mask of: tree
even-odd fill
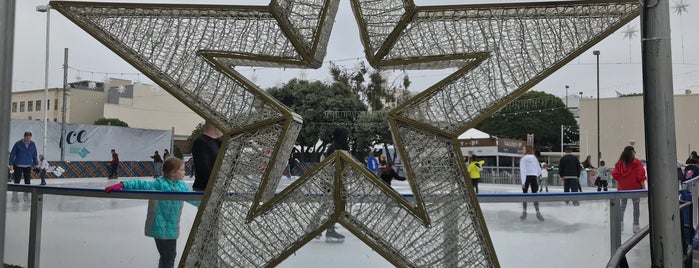
[[[478,124],[476,128],[495,136],[522,140],[526,138],[526,134],[534,134],[536,147],[544,151],[560,151],[560,135],[561,125],[577,125],[573,115],[567,108],[561,99],[553,95],[544,92],[530,91],[522,95],[517,99],[503,108],[502,110]]]
[[[128,127],[128,124],[125,122],[117,118],[105,118],[103,117],[98,119],[92,124],[97,125],[104,125],[113,126]]]
[[[394,107],[400,102],[407,100],[410,96],[407,90],[411,83],[409,77],[404,73],[401,81],[401,85],[395,85],[397,78],[390,85],[384,76],[380,71],[367,68],[364,62],[360,60],[354,68],[349,68],[331,64],[330,69],[331,76],[335,82],[340,83],[350,88],[359,98],[362,102],[370,107],[371,112],[358,116],[355,124],[351,129],[350,143],[352,146],[352,152],[358,159],[362,159],[367,153],[371,147],[377,144],[383,144],[386,151],[388,146],[393,144],[392,136],[386,119],[389,108]]]
[[[330,63],[330,72],[331,76],[335,82],[343,84],[348,87],[358,96],[361,101],[370,107],[372,111],[378,111],[384,108],[385,103],[394,103],[396,100],[394,96],[395,91],[395,87],[388,86],[386,80],[379,70],[369,70],[363,61],[360,61],[355,68],[348,68]],[[403,83],[406,87],[410,84],[409,80]],[[368,82],[366,77],[368,74]]]
[[[304,80],[293,79],[280,87],[274,87],[267,90],[268,93],[276,98],[295,112],[303,117],[304,123],[296,142],[300,149],[299,158],[303,161],[319,161],[320,157],[330,142],[331,135],[335,127],[343,126],[348,127],[355,123],[357,111],[366,111],[366,107],[346,84],[339,83],[327,84],[317,81],[311,82]],[[332,116],[341,114],[344,116]]]

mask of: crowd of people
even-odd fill
[[[565,153],[560,159],[558,165],[558,177],[563,184],[563,192],[579,192],[583,190],[579,182],[589,176],[596,179],[594,183],[598,191],[608,191],[609,181],[613,179],[616,183],[618,191],[645,189],[647,177],[645,168],[641,160],[635,157],[635,148],[630,145],[623,148],[619,158],[613,168],[607,168],[605,161],[600,161],[599,167],[595,167],[592,163],[590,154],[581,162],[572,152],[571,148],[566,148]],[[525,194],[531,189],[532,193],[540,192],[539,183],[543,179],[543,174],[553,167],[545,163],[539,163],[531,147],[527,146],[523,149],[525,153],[520,162],[520,173],[522,189]],[[640,212],[640,198],[632,198],[633,210],[633,218],[632,229],[635,234],[640,230],[639,218]],[[524,221],[527,217],[527,203],[523,201],[523,210],[520,220]],[[537,202],[534,203],[538,221],[544,221]],[[628,199],[621,199],[621,211],[622,215],[627,207]],[[579,206],[579,201],[565,202],[574,206]],[[699,163],[699,157],[691,162]],[[699,172],[699,167],[693,171],[688,172]],[[622,216],[622,230],[624,225]],[[475,188],[477,183],[473,183]]]
[[[213,125],[207,122],[204,126],[204,132],[196,138],[191,147],[193,170],[196,170],[194,182],[191,189],[183,182],[185,162],[177,157],[171,157],[168,150],[164,149],[162,157],[157,150],[152,156],[155,173],[152,181],[138,180],[122,181],[105,188],[106,193],[123,189],[144,190],[155,190],[179,192],[186,191],[205,191],[220,149],[222,133]],[[584,174],[595,177],[596,191],[608,191],[611,179],[615,181],[619,191],[644,189],[647,178],[644,165],[635,155],[634,146],[625,146],[613,168],[608,168],[604,160],[599,162],[599,167],[594,166],[589,155],[581,163],[570,148],[566,148],[565,153],[559,160],[558,169],[559,178],[563,183],[563,192],[576,192],[581,191],[580,179]],[[159,267],[173,267],[174,263],[179,216],[163,216],[163,208],[181,210],[183,201],[171,200],[156,200],[149,202],[148,219],[146,229],[146,235],[154,238],[160,256]],[[10,152],[9,168],[13,181],[17,184],[24,180],[25,185],[30,183],[32,169],[36,170],[44,185],[48,164],[43,155],[37,155],[36,145],[31,140],[32,132],[25,132],[23,138],[15,143]],[[553,167],[539,162],[531,146],[526,146],[519,165],[522,193],[536,193],[541,191],[541,181]],[[399,175],[392,161],[388,160],[384,152],[371,150],[365,158],[366,168],[390,187],[393,180],[406,181],[405,177]],[[479,193],[479,183],[485,162],[470,151],[467,160],[467,171],[475,192]],[[699,155],[693,151],[684,164],[678,163],[678,180],[686,180],[699,176]],[[327,157],[337,150],[349,150],[347,129],[336,129],[333,134],[332,142],[323,157]],[[112,148],[108,179],[116,179],[120,161],[117,151]],[[633,232],[639,232],[639,198],[632,198],[633,214]],[[337,233],[333,224],[325,232],[327,239],[342,242],[344,235]],[[538,221],[544,221],[538,202],[533,202]],[[527,202],[523,202],[520,220],[527,220]],[[622,215],[629,201],[624,199],[621,203]],[[573,206],[579,206],[578,201],[572,201]],[[193,202],[197,207],[199,202]]]

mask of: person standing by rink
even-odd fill
[[[195,191],[205,191],[215,163],[217,159],[219,150],[222,142],[220,138],[222,134],[214,125],[209,122],[206,122],[203,127],[204,131],[201,135],[196,138],[192,145],[191,153],[193,162],[194,160],[195,180],[192,187]]]
[[[162,174],[161,175],[161,170],[163,162],[163,160],[160,155],[158,151],[155,151],[153,156],[149,156],[153,159],[154,167],[154,174],[156,174],[152,177],[156,178],[160,177]]]
[[[39,156],[39,176],[41,180],[40,186],[41,185],[46,185],[46,180],[45,182],[46,177],[46,173],[49,166],[48,161],[46,161],[44,156],[45,155],[41,154]]]
[[[37,151],[35,143],[31,141],[32,133],[28,131],[24,133],[23,138],[15,143],[11,150],[8,163],[9,163],[10,173],[14,172],[13,179],[15,184],[19,184],[22,179],[24,179],[24,184],[30,184],[31,175],[31,171],[34,166],[38,168]]]
[[[375,156],[373,151],[370,151],[368,155],[366,166],[370,171],[378,176],[380,176],[379,162]]]
[[[540,164],[537,158],[533,154],[533,149],[529,146],[524,147],[525,154],[520,160],[520,173],[523,193],[527,193],[530,186],[532,193],[537,193],[539,185],[538,184],[538,179],[541,174],[541,169]],[[536,211],[536,216],[538,220],[543,222],[544,220],[543,216],[541,215],[538,202],[534,202],[534,206]],[[527,217],[527,202],[523,202],[523,211],[520,220],[524,221]]]
[[[620,191],[631,190],[638,190],[645,189],[646,173],[640,160],[635,157],[635,149],[631,146],[626,146],[622,152],[618,161],[612,173],[612,177],[617,181],[618,185],[617,189]],[[633,232],[636,233],[640,230],[639,220],[640,212],[640,198],[632,198],[633,206]],[[623,229],[623,217],[627,204],[628,199],[621,199],[621,211],[622,231]]]
[[[118,153],[116,153],[115,149],[111,149],[112,161],[111,159],[110,166],[110,174],[108,179],[117,179],[117,173],[120,161],[119,158]]]
[[[582,168],[578,159],[575,155],[572,154],[572,149],[568,147],[564,150],[566,154],[559,160],[559,176],[563,179],[564,185],[564,192],[578,192],[579,182],[578,180],[582,170]],[[572,201],[574,206],[578,206],[580,202],[576,201]],[[565,204],[570,204],[567,200]]]
[[[177,247],[176,243],[179,235],[179,225],[183,201],[181,200],[149,200],[145,230],[145,235],[154,238],[157,249],[160,255],[158,268],[167,268],[174,267],[175,259],[177,255],[176,251]],[[167,158],[163,165],[163,172],[164,176],[151,181],[139,180],[128,180],[106,187],[104,192],[118,191],[123,189],[130,190],[151,190],[169,192],[190,192],[192,191],[183,180],[185,173],[184,163],[181,159],[174,157]],[[200,201],[186,201],[197,207],[200,205]]]

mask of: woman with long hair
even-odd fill
[[[617,182],[617,188],[619,191],[632,190],[640,190],[645,188],[644,182],[647,179],[644,167],[639,159],[635,158],[635,150],[633,146],[626,146],[622,152],[619,159],[612,172],[612,176]],[[635,233],[640,230],[639,220],[640,210],[640,198],[632,198],[633,206],[633,232]],[[623,217],[627,204],[628,199],[621,199],[622,229],[623,231]]]

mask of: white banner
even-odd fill
[[[65,124],[66,135],[65,140],[65,161],[111,161],[111,149],[115,149],[121,161],[150,161],[154,152],[158,151],[161,155],[164,149],[170,150],[172,131],[139,129],[122,127],[92,125],[88,124]],[[42,154],[44,141],[44,121],[28,120],[11,120],[10,139],[10,150],[16,141],[21,140],[25,131],[32,131],[32,140],[36,143],[38,154]],[[61,159],[60,139],[61,123],[48,122],[46,159],[50,161],[57,161]]]

